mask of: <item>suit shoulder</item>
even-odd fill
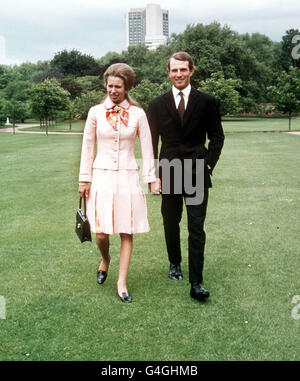
[[[149,105],[153,105],[160,104],[161,102],[165,97],[168,93],[169,92],[162,94],[152,99],[149,103]]]
[[[214,96],[208,93],[204,92],[200,90],[193,89],[194,94],[198,97],[199,97],[203,99],[209,100],[211,101],[215,99]]]
[[[138,113],[143,111],[142,107],[141,107],[137,105],[131,104],[129,110],[132,111],[136,111],[134,112]]]
[[[103,103],[99,103],[101,104],[97,104],[91,107],[90,106],[89,112],[96,112],[102,109],[103,107]]]
[[[140,118],[141,117],[145,116],[145,112],[143,108],[139,106],[135,105],[131,105],[129,111],[129,113],[133,113],[138,117]]]

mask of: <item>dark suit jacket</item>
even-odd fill
[[[184,159],[205,159],[204,178],[204,183],[205,187],[212,187],[210,175],[218,160],[223,146],[224,139],[224,135],[221,122],[221,116],[213,96],[196,90],[192,88],[190,94],[184,117],[183,123],[181,123],[176,107],[173,95],[171,90],[168,92],[152,100],[149,104],[147,115],[151,131],[154,154],[156,160],[158,157],[158,147],[159,137],[161,137],[162,144],[158,160],[165,159],[171,160],[175,158]],[[207,137],[209,141],[207,149],[205,145]],[[207,165],[211,167],[210,172]]]

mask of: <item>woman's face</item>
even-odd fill
[[[118,104],[122,102],[125,98],[126,90],[125,92],[125,87],[123,79],[119,77],[109,76],[107,79],[107,83],[106,87],[108,96],[109,96],[113,103]]]

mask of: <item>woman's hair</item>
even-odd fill
[[[177,52],[173,54],[172,55],[169,59],[168,62],[168,71],[170,71],[170,62],[172,58],[177,60],[184,61],[188,61],[189,65],[189,69],[192,71],[194,69],[195,69],[194,63],[192,57],[186,52],[180,51],[182,52]]]
[[[128,65],[124,63],[117,63],[110,65],[107,69],[104,74],[104,80],[105,86],[107,85],[107,81],[109,76],[118,77],[122,79],[124,83],[125,91],[125,97],[128,101],[130,104],[134,105],[139,106],[137,102],[136,102],[130,97],[128,93],[133,87],[135,80],[135,74],[132,68]]]

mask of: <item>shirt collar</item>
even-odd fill
[[[180,91],[183,91],[182,92],[187,99],[188,99],[191,89],[191,85],[189,84],[186,88],[182,90],[177,89],[173,84],[172,89],[172,90],[174,98],[175,100],[178,95]]]

